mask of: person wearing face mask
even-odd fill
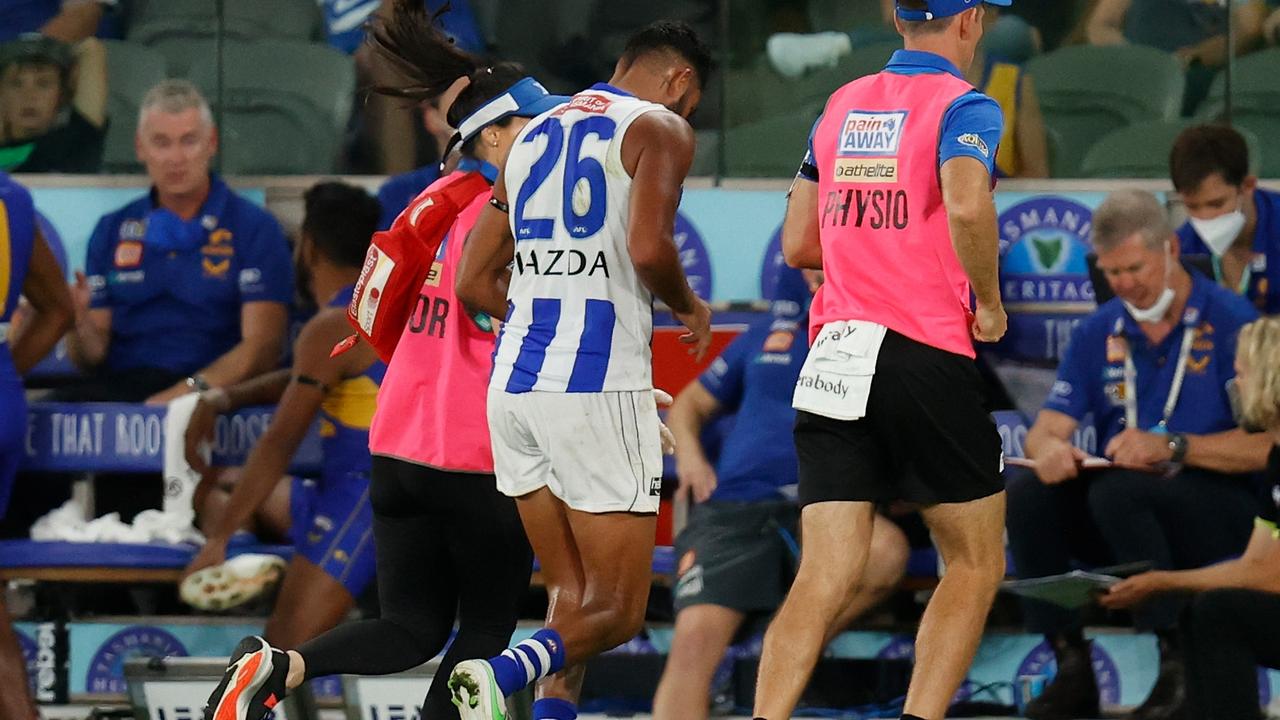
[[[1280,445],[1271,445],[1261,511],[1254,522],[1247,548],[1241,557],[1198,570],[1154,571],[1135,576],[1111,587],[1100,603],[1109,608],[1129,608],[1156,594],[1174,592],[1195,593],[1182,627],[1188,662],[1188,696],[1192,717],[1202,720],[1262,720],[1266,715],[1260,710],[1257,667],[1280,668],[1280,546],[1277,522],[1280,518]],[[1238,423],[1257,431],[1271,443],[1280,442],[1280,318],[1264,318],[1241,328],[1237,352]]]
[[[1177,138],[1170,154],[1170,177],[1189,218],[1177,232],[1182,253],[1186,255],[1206,255],[1210,257],[1216,280],[1225,287],[1243,295],[1263,314],[1280,313],[1280,193],[1259,188],[1257,177],[1250,173],[1248,145],[1239,132],[1225,125],[1201,125],[1188,128]]]
[[[1258,314],[1244,299],[1180,265],[1178,247],[1163,206],[1149,192],[1122,191],[1111,194],[1094,213],[1092,241],[1100,267],[1116,296],[1075,328],[1052,390],[1023,445],[1034,470],[1007,473],[1009,542],[1020,577],[1042,577],[1070,571],[1073,561],[1091,565],[1145,561],[1162,570],[1200,567],[1236,555],[1246,547],[1250,519],[1258,512],[1252,474],[1265,468],[1270,442],[1237,427],[1226,388],[1235,373],[1235,334]],[[1025,710],[1032,720],[1098,716],[1098,695],[1088,647],[1074,613],[1030,599],[1023,604],[1028,629],[1045,634],[1059,662],[1057,678]],[[1181,602],[1170,595],[1139,605],[1134,614],[1137,628],[1157,634],[1161,656],[1158,679],[1147,700],[1128,717],[1138,720],[1185,718],[1185,665],[1175,629]],[[1086,452],[1072,446],[1072,437],[1089,416],[1109,468],[1085,469]]]

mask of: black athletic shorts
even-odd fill
[[[744,612],[772,612],[781,604],[792,582],[798,560],[797,554],[799,509],[793,502],[779,501],[742,502],[708,501],[692,506],[688,523],[675,540],[675,548],[678,559],[678,578],[674,593],[674,604],[677,612],[694,605],[713,604]]]
[[[973,501],[1004,490],[1000,469],[1001,443],[996,427],[985,406],[982,380],[972,359],[917,342],[888,329],[880,351],[864,417],[854,421],[836,420],[799,410],[794,431],[799,461],[799,498],[801,505],[830,501],[866,501],[878,503],[901,500],[927,505]]]

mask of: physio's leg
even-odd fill
[[[416,485],[429,492],[433,478],[424,475],[424,469],[405,462],[375,456],[371,493],[378,587],[381,618],[345,623],[300,646],[291,656],[305,661],[299,673],[291,664],[288,687],[293,687],[303,679],[343,673],[377,675],[399,672],[422,664],[440,652],[451,633],[457,608],[456,569],[448,551],[443,525],[405,486]]]
[[[857,618],[886,599],[897,587],[905,573],[910,554],[910,547],[907,537],[895,523],[882,515],[877,514],[874,519],[870,549],[861,579],[830,629],[827,638],[828,642],[850,625]]]
[[[804,507],[801,518],[803,549],[800,567],[792,587],[766,634],[757,683],[754,715],[772,720],[789,718],[804,688],[831,629],[863,575],[873,530],[874,507],[868,502],[821,502]]]
[[[922,511],[946,567],[945,572],[923,615],[917,638],[915,663],[904,712],[929,720],[942,720],[957,689],[965,677],[978,647],[992,602],[1005,571],[1003,536],[1005,516],[1005,495],[998,493],[972,502],[935,505]]]
[[[676,618],[673,639],[664,670],[653,700],[653,720],[705,720],[708,716],[708,698],[711,682],[728,646],[744,619],[744,614],[736,610],[714,604],[700,604],[681,609]]]
[[[497,491],[493,477],[454,473],[435,481],[440,489],[448,492],[449,517],[445,529],[449,550],[457,573],[458,629],[437,670],[437,677],[448,678],[459,661],[475,658],[485,658],[501,652],[508,646],[517,623],[522,602],[528,591],[533,557],[514,501]],[[422,709],[423,720],[458,717],[447,682],[433,682]]]

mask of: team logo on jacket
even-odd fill
[[[848,113],[841,129],[836,160],[832,171],[833,181],[843,183],[896,183],[899,178],[897,159],[907,112],[871,113],[854,110]]]
[[[115,267],[121,269],[138,267],[141,264],[143,255],[143,245],[140,241],[126,240],[118,243],[115,250],[114,261]]]

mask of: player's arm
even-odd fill
[[[11,341],[10,348],[13,362],[19,374],[25,373],[49,353],[74,322],[75,314],[72,298],[60,267],[41,232],[37,228],[29,269],[22,288],[22,294],[27,300],[33,311],[20,326]]]
[[[193,411],[184,434],[184,454],[189,465],[196,471],[202,474],[209,468],[200,453],[201,444],[212,440],[216,418],[220,414],[234,411],[242,407],[254,405],[275,405],[280,401],[286,388],[292,379],[292,369],[281,368],[243,382],[223,388],[214,388],[201,394]]]
[[[332,346],[350,334],[350,329],[342,309],[326,309],[304,326],[295,345],[291,380],[286,388],[267,428],[250,453],[224,513],[204,529],[207,539],[206,549],[202,554],[224,553],[228,540],[237,529],[246,525],[257,508],[264,502],[287,469],[291,460],[313,423],[328,388],[354,373],[355,364],[372,362],[372,350],[364,344],[336,358],[329,357]]]
[[[223,387],[264,372],[276,364],[281,355],[283,338],[287,336],[287,309],[283,303],[271,301],[245,302],[241,308],[241,341],[198,373],[212,387]],[[147,399],[147,404],[163,404],[190,391],[185,380]]]
[[[684,119],[671,112],[649,112],[635,120],[624,137],[622,151],[623,165],[632,178],[627,229],[628,253],[642,283],[671,309],[676,316],[691,332],[680,339],[694,346],[699,359],[710,344],[710,309],[693,291],[687,281],[673,237],[675,218],[681,194],[681,188],[691,166],[694,152],[694,135],[692,129]]]
[[[1098,0],[1086,24],[1086,37],[1089,43],[1096,46],[1122,45],[1128,42],[1123,33],[1123,25],[1125,16],[1131,4],[1131,0]]]
[[[455,291],[461,302],[471,311],[483,311],[497,320],[507,315],[507,294],[510,278],[509,265],[513,259],[515,244],[509,222],[505,176],[501,171],[493,187],[493,197],[483,210],[465,242],[459,261],[455,283]]]
[[[782,247],[784,258],[790,267],[805,269],[822,269],[822,250],[820,242],[818,204],[818,183],[798,176],[794,181],[789,193],[782,233]]]

